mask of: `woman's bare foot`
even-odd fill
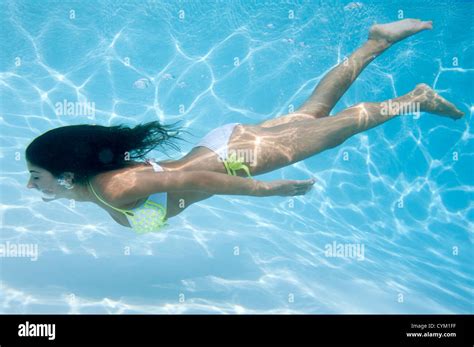
[[[376,24],[371,27],[369,33],[369,39],[384,41],[389,44],[392,44],[399,41],[404,39],[409,36],[413,35],[423,30],[432,29],[432,21],[423,21],[416,19],[405,19],[403,20],[397,21],[385,24]]]
[[[453,104],[437,94],[432,88],[425,84],[418,84],[412,93],[415,101],[420,99],[420,107],[421,111],[436,114],[442,116],[446,116],[456,120],[462,118],[465,114],[461,111]]]

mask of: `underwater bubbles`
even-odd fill
[[[134,82],[133,86],[137,89],[144,89],[148,88],[151,84],[151,81],[147,78],[141,78]]]

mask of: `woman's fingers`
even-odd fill
[[[269,185],[273,191],[273,195],[287,196],[302,195],[306,194],[312,187],[316,181],[314,178],[304,180],[278,180],[271,183]]]
[[[307,193],[312,187],[314,183],[314,181],[310,180],[308,180],[304,182],[298,182],[294,187],[294,195],[303,195]]]
[[[312,185],[316,182],[315,181],[314,179],[307,179],[309,180],[297,181],[296,180],[296,184],[300,186],[303,186]]]
[[[300,187],[310,187],[314,185],[315,181],[314,179],[308,179],[310,180],[301,181],[297,183],[297,186]]]
[[[313,177],[312,179],[304,180],[306,181],[302,183],[301,188],[303,192],[303,194],[307,193],[308,191],[312,189],[313,186],[316,181]]]

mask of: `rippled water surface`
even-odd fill
[[[473,105],[473,2],[459,1],[352,2],[314,1],[291,2],[235,1],[134,2],[2,1],[0,9],[0,137],[1,245],[37,244],[38,260],[12,256],[1,258],[0,313],[281,313],[473,313],[473,134],[471,124]],[[370,25],[396,20],[400,16],[434,20],[434,28],[399,43],[374,61],[339,102],[333,113],[361,101],[380,101],[404,94],[423,81],[464,110],[466,118],[456,121],[427,114],[401,117],[347,140],[343,145],[291,166],[262,176],[258,179],[304,179],[313,175],[319,180],[311,194],[296,198],[277,197],[217,196],[196,204],[171,220],[167,232],[139,236],[117,224],[94,204],[57,200],[47,204],[25,186],[29,177],[23,156],[26,146],[38,135],[57,126],[86,123],[107,125],[128,124],[159,120],[168,124],[181,119],[189,132],[186,143],[181,143],[182,153],[169,153],[175,159],[188,152],[199,139],[214,127],[231,122],[254,123],[287,113],[291,106],[301,104],[326,72],[365,41]],[[56,115],[55,104],[64,100],[95,102],[95,116]],[[364,248],[360,256],[328,257],[327,247],[350,244]],[[159,160],[170,159],[163,154],[153,152]]]

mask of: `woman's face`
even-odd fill
[[[43,201],[51,201],[59,198],[64,189],[63,187],[58,184],[57,179],[50,172],[32,164],[28,162],[27,164],[30,174],[30,178],[28,182],[27,187],[31,189],[36,189],[40,191],[43,195]]]

